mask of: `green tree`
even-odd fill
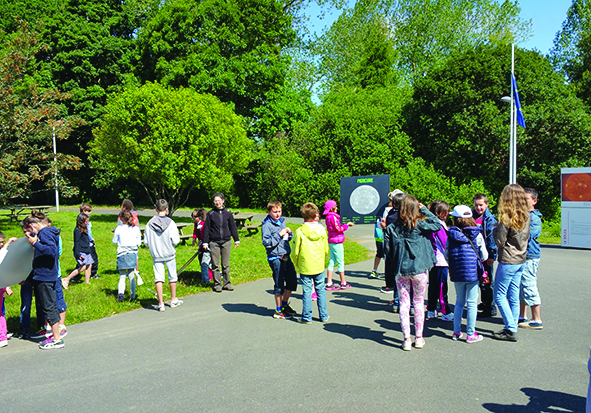
[[[210,0],[197,1],[191,0],[176,0],[164,3],[157,15],[140,31],[137,39],[138,55],[137,75],[143,80],[156,81],[175,87],[191,87],[199,92],[211,93],[223,101],[234,105],[236,113],[252,118],[254,109],[267,103],[270,92],[279,91],[284,84],[290,58],[281,51],[295,39],[295,33],[291,27],[291,17],[283,10],[283,3],[275,0],[238,0],[232,1]]]
[[[243,171],[249,162],[251,141],[247,137],[240,118],[227,106],[211,95],[198,93],[188,88],[173,89],[154,83],[148,83],[139,88],[132,88],[113,95],[105,109],[101,127],[94,130],[95,138],[91,146],[91,157],[93,166],[103,171],[97,184],[105,186],[118,177],[137,182],[143,186],[152,200],[163,198],[169,200],[171,216],[183,204],[193,189],[226,190],[232,187],[234,174]]]
[[[511,46],[481,46],[471,51],[457,54],[450,58],[444,68],[433,70],[423,79],[416,84],[412,103],[409,107],[405,131],[411,136],[415,152],[438,170],[462,183],[475,179],[482,180],[490,192],[499,194],[508,180],[509,105],[500,102],[500,97],[510,94]],[[527,128],[518,128],[517,180],[521,185],[536,187],[540,191],[542,208],[549,208],[552,200],[559,195],[560,167],[581,165],[586,162],[591,154],[591,118],[580,99],[575,96],[572,90],[553,69],[549,61],[537,52],[516,49],[515,68]]]
[[[60,177],[58,183],[62,196],[70,196],[77,190],[68,186],[68,182],[63,177],[63,171],[69,169],[79,169],[80,163],[77,157],[60,153],[54,157],[52,149],[52,132],[56,134],[56,138],[60,140],[67,138],[73,127],[80,123],[74,118],[57,119],[64,116],[61,104],[68,96],[53,89],[43,89],[31,78],[36,69],[35,56],[45,46],[39,42],[37,34],[29,29],[27,24],[21,23],[20,28],[13,34],[0,36],[1,43],[0,48],[0,151],[3,155],[0,159],[0,202],[4,203],[13,198],[30,198],[31,188],[35,181],[45,181],[48,187],[56,186],[55,173]]]

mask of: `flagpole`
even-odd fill
[[[511,81],[511,103],[510,132],[509,155],[509,184],[515,183],[514,177],[516,172],[514,171],[515,165],[515,150],[514,152],[515,144],[515,134],[514,136],[515,128],[515,117],[516,111],[514,94],[512,80]],[[511,76],[514,76],[514,44],[512,44],[511,69]]]

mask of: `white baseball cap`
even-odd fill
[[[456,205],[450,215],[455,217],[462,218],[470,218],[472,217],[472,213],[471,208],[465,205]]]

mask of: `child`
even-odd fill
[[[448,297],[447,293],[448,289],[447,281],[448,275],[448,264],[445,257],[445,247],[447,239],[447,226],[445,222],[449,214],[449,204],[444,201],[434,201],[429,204],[428,208],[430,212],[437,216],[441,224],[441,228],[436,232],[430,233],[429,236],[435,255],[437,263],[429,272],[427,319],[437,318],[437,304],[439,302],[443,321],[454,321],[454,313],[451,313],[448,303]]]
[[[541,254],[540,244],[538,240],[541,233],[542,225],[541,219],[542,215],[535,207],[538,197],[538,192],[532,188],[524,188],[528,205],[530,212],[530,234],[527,249],[526,262],[522,274],[520,289],[520,316],[518,326],[523,328],[542,329],[543,325],[541,318],[540,311],[541,300],[538,289],[536,276]],[[531,320],[526,319],[527,306],[531,307]]]
[[[90,245],[90,254],[94,262],[91,267],[91,278],[95,279],[99,279],[98,272],[98,256],[96,250],[95,244],[95,240],[92,234],[92,224],[90,221],[90,216],[92,212],[92,208],[90,204],[83,202],[80,207],[80,212],[86,215],[89,220],[87,226]]]
[[[126,199],[122,201],[121,207],[121,211],[127,211],[131,213],[133,220],[133,225],[135,226],[139,226],[139,220],[137,212],[134,209],[133,202],[128,199]],[[120,219],[118,218],[117,226],[118,225],[124,225]]]
[[[325,229],[319,222],[319,211],[317,206],[312,203],[305,203],[301,209],[304,225],[297,229],[294,242],[294,264],[296,271],[300,274],[300,278],[303,286],[303,305],[302,316],[299,322],[305,324],[310,324],[312,320],[312,304],[311,295],[313,286],[317,293],[317,302],[320,321],[325,322],[329,320],[324,280],[325,259],[329,251],[329,247],[327,233]]]
[[[449,264],[450,277],[455,287],[456,293],[453,340],[458,340],[462,338],[461,326],[464,306],[467,302],[467,322],[466,327],[467,343],[474,343],[482,341],[483,337],[475,332],[475,326],[477,310],[478,290],[479,279],[478,270],[479,261],[484,261],[489,257],[482,234],[474,221],[470,207],[463,205],[457,205],[452,212],[454,226],[449,229],[449,235],[445,249],[445,253]]]
[[[129,211],[121,211],[118,218],[122,221],[123,225],[119,226],[115,229],[114,236],[112,242],[117,245],[117,267],[120,276],[118,287],[118,302],[123,302],[125,289],[125,279],[129,277],[130,285],[130,299],[134,301],[136,289],[135,273],[138,257],[138,249],[141,244],[141,233],[138,226],[133,225],[133,217]]]
[[[73,250],[78,266],[69,275],[69,276],[62,280],[62,285],[64,289],[68,289],[70,280],[77,275],[84,273],[85,281],[86,284],[90,284],[91,267],[93,262],[94,262],[91,256],[90,242],[88,234],[88,229],[87,225],[89,221],[88,217],[85,213],[80,213],[77,218],[77,223],[74,232],[74,246]]]
[[[9,286],[4,288],[0,288],[0,348],[8,345],[8,335],[5,315],[4,312],[4,298],[5,294],[10,295],[13,293]],[[17,240],[16,238],[11,238],[5,243],[6,237],[4,233],[0,231],[0,263],[3,261],[7,253],[8,246],[13,242]]]
[[[495,339],[513,342],[517,341],[517,333],[519,310],[519,291],[521,280],[521,275],[525,265],[530,228],[530,218],[529,209],[525,192],[522,187],[516,184],[506,185],[501,195],[498,207],[499,225],[493,229],[494,239],[498,248],[498,266],[494,291],[494,298],[505,324],[504,329],[492,334]]]
[[[399,296],[391,261],[387,254],[385,254],[385,286],[382,287],[380,291],[387,294],[393,294],[393,298],[389,303],[392,307],[394,313],[399,313]],[[394,191],[390,192],[389,196],[392,207],[389,211],[385,211],[382,221],[382,227],[384,230],[388,226],[395,223],[398,218],[398,213],[402,200],[406,194],[399,189],[395,189]],[[413,308],[411,304],[411,314],[413,314]]]
[[[268,214],[262,224],[262,244],[266,249],[268,262],[271,268],[274,282],[275,310],[273,317],[279,319],[292,318],[296,313],[289,305],[288,301],[293,291],[297,290],[297,275],[293,264],[290,257],[291,249],[289,243],[293,237],[292,229],[286,227],[285,220],[282,216],[282,204],[278,201],[272,201],[268,203],[267,210]]]
[[[483,263],[485,271],[487,271],[490,283],[481,285],[481,304],[477,307],[482,311],[477,317],[486,318],[496,315],[496,309],[493,300],[493,278],[494,262],[497,257],[497,247],[493,238],[493,229],[497,221],[488,208],[489,203],[486,195],[482,193],[477,193],[473,198],[474,209],[472,214],[476,224],[481,230],[487,248],[488,258],[485,263]]]
[[[344,249],[343,244],[345,240],[344,232],[350,227],[355,226],[352,222],[347,224],[341,225],[340,220],[340,216],[336,213],[338,209],[336,202],[332,200],[328,200],[325,204],[324,209],[325,221],[328,234],[328,239],[330,252],[329,263],[327,273],[327,277],[326,290],[333,290],[348,289],[352,286],[345,281],[344,264]],[[334,284],[332,280],[333,270],[336,264],[340,278],[340,285]]]
[[[392,267],[400,297],[400,322],[404,338],[402,349],[406,351],[411,350],[410,326],[410,295],[411,284],[414,290],[413,297],[415,312],[414,320],[415,328],[415,348],[420,349],[424,347],[425,342],[423,338],[424,310],[424,296],[427,283],[427,272],[435,265],[436,261],[433,249],[428,239],[428,234],[441,229],[441,224],[438,218],[430,212],[424,205],[419,203],[416,198],[406,195],[402,200],[397,221],[393,225],[388,225],[384,233],[384,247],[386,255],[390,257]]]
[[[182,305],[183,301],[176,298],[176,285],[177,281],[176,262],[175,256],[176,252],[175,247],[180,241],[180,237],[176,225],[172,219],[167,216],[168,210],[168,203],[163,199],[159,199],[156,204],[157,216],[151,218],[146,227],[144,244],[148,247],[153,258],[153,268],[155,276],[155,283],[158,301],[158,311],[163,312],[165,309],[163,299],[163,283],[165,279],[164,265],[167,268],[171,294],[170,308],[174,308]]]
[[[23,228],[27,229],[26,235],[30,244],[34,247],[34,256],[32,265],[33,269],[32,283],[35,296],[36,304],[41,310],[51,327],[52,335],[38,345],[40,349],[55,349],[64,347],[64,343],[60,336],[59,325],[60,318],[56,302],[55,282],[58,275],[58,266],[59,254],[58,250],[59,238],[59,228],[49,227],[44,214],[37,213],[27,217],[23,222]]]
[[[198,239],[198,251],[202,280],[202,284],[206,285],[213,279],[211,270],[209,268],[211,260],[210,251],[204,249],[202,244],[203,236],[203,232],[207,211],[204,209],[195,209],[191,215],[194,221],[193,244],[192,242],[193,247]]]

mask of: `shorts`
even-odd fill
[[[541,300],[537,285],[537,276],[536,276],[540,259],[535,259],[527,259],[524,265],[521,277],[520,292],[520,302],[525,304],[528,306],[541,305]]]
[[[297,275],[295,268],[291,260],[288,255],[286,260],[278,259],[268,261],[273,273],[274,287],[274,295],[283,295],[285,289],[294,292],[297,288]]]
[[[376,257],[381,259],[385,258],[383,245],[383,241],[376,241]]]
[[[58,278],[55,283],[56,299],[56,305],[60,313],[64,312],[67,310],[67,306],[64,299],[63,289],[62,287],[61,278]]]
[[[91,265],[95,262],[94,261],[92,257],[91,254],[81,253],[80,252],[81,257],[76,257],[76,260],[79,266],[87,265]]]
[[[174,258],[170,260],[165,262],[154,262],[153,267],[155,278],[156,283],[165,281],[165,277],[164,266],[166,265],[168,272],[168,279],[169,283],[177,282],[178,278],[176,268],[176,259]]]

